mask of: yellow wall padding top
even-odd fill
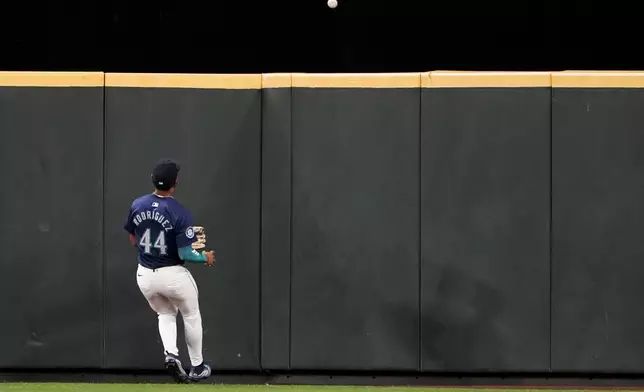
[[[104,84],[104,73],[100,72],[0,72],[0,86],[33,87],[102,87]]]
[[[473,88],[480,87],[551,87],[551,73],[547,72],[489,72],[435,71],[423,73],[422,82],[422,87],[427,88],[465,88],[469,87]]]
[[[384,73],[338,74],[277,73],[259,74],[128,74],[93,72],[0,72],[0,86],[49,87],[103,87],[182,88],[209,89],[249,89],[254,90],[276,88],[417,88],[489,88],[509,87],[513,88],[530,87],[579,88],[644,88],[644,71],[568,71],[557,72],[481,72],[459,71],[436,71],[420,73]]]
[[[107,73],[105,76],[105,85],[108,87],[138,87],[161,88],[187,88],[210,89],[261,89],[262,85],[262,74],[125,74]]]
[[[596,72],[584,71],[570,72],[563,72],[553,73],[552,78],[552,85],[556,88],[640,88],[644,87],[644,72],[612,71],[600,71]]]
[[[371,74],[292,74],[292,87],[318,88],[419,88],[421,84],[421,73],[375,73]]]
[[[274,73],[270,74],[262,74],[262,88],[268,89],[269,88],[287,88],[292,86],[292,73]]]

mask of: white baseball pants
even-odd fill
[[[165,351],[173,354],[178,355],[176,318],[178,310],[181,314],[184,322],[186,342],[192,366],[201,365],[203,361],[202,346],[203,335],[202,322],[199,306],[197,285],[189,271],[184,266],[176,266],[166,267],[154,270],[139,265],[137,272],[137,281],[139,288],[151,307],[158,315],[158,326],[160,335]]]

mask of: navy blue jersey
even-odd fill
[[[191,215],[177,200],[171,197],[162,197],[155,194],[149,194],[136,199],[132,204],[127,221],[124,226],[125,230],[136,237],[136,245],[139,253],[138,262],[145,267],[153,269],[169,266],[185,264],[178,256],[178,249],[189,246],[197,240],[192,228],[193,222]]]

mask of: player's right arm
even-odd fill
[[[132,219],[132,208],[131,208],[126,221],[124,225],[124,229],[128,232],[130,244],[133,246],[137,246],[136,245],[135,226]]]

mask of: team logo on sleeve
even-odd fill
[[[190,239],[194,238],[195,232],[194,234],[194,229],[192,227],[188,227],[186,230],[186,237]]]

